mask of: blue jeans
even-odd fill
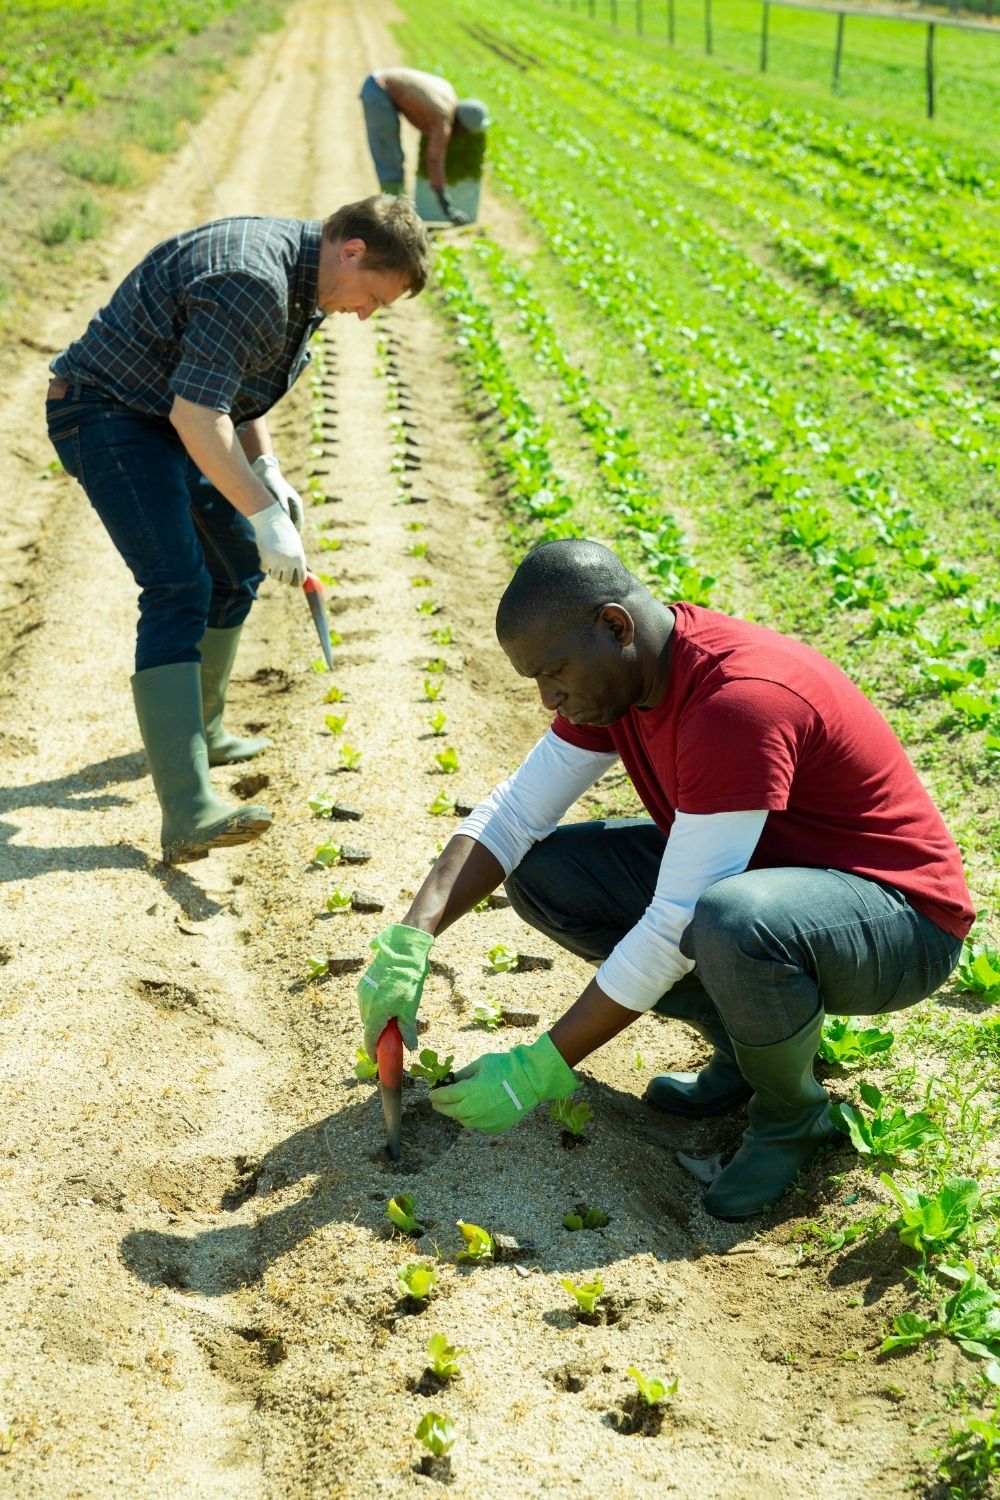
[[[399,114],[387,93],[376,81],[371,73],[365,80],[360,95],[364,113],[369,146],[380,186],[402,184],[404,179],[404,156],[401,143]]]
[[[201,658],[197,648],[206,628],[234,628],[245,620],[263,577],[251,524],[200,474],[168,420],[139,414],[90,387],[71,383],[64,397],[46,402],[47,429],[63,468],[80,483],[140,589],[135,671]]]
[[[757,869],[721,880],[703,892],[681,941],[681,950],[696,967],[663,996],[655,1008],[666,1015],[675,1014],[671,998],[700,988],[715,1006],[732,1038],[746,1045],[772,1045],[792,1036],[821,1009],[838,1014],[880,1015],[907,1007],[932,994],[948,977],[958,960],[962,942],[911,907],[901,892],[874,881],[836,870],[809,867]],[[666,840],[650,820],[611,820],[563,826],[532,848],[505,884],[513,906],[525,921],[576,954],[598,965],[641,918],[653,895]]]

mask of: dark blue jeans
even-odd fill
[[[665,1014],[684,1013],[671,998],[700,988],[714,1004],[732,1038],[747,1045],[771,1045],[792,1036],[821,1009],[838,1014],[880,1015],[907,1007],[930,995],[947,979],[959,958],[962,942],[911,907],[901,892],[853,874],[821,868],[773,868],[748,871],[722,880],[703,892],[680,946],[696,966],[654,1008]],[[512,905],[524,920],[570,951],[598,965],[642,916],[653,896],[666,839],[649,820],[612,820],[562,826],[532,849],[505,883]]]
[[[240,625],[248,614],[263,576],[251,525],[198,471],[168,420],[143,415],[86,386],[71,384],[65,396],[45,403],[49,435],[64,469],[79,481],[140,589],[135,665],[137,671],[178,662],[199,660],[198,644],[208,626],[222,630]]]
[[[404,178],[404,155],[402,150],[399,113],[387,94],[371,74],[364,81],[360,96],[363,107],[369,147],[380,185],[402,185]]]

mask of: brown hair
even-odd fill
[[[362,263],[367,269],[399,271],[407,275],[409,296],[415,296],[425,287],[429,273],[429,250],[426,232],[409,199],[382,193],[342,206],[325,220],[323,230],[325,238],[332,242],[342,242],[357,238],[365,242],[366,248]]]

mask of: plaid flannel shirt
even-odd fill
[[[91,320],[86,332],[53,359],[50,367],[56,375],[94,387],[133,410],[159,417],[168,417],[175,396],[229,414],[237,424],[262,416],[285,394],[310,359],[309,338],[325,317],[316,305],[322,222],[264,217],[233,217],[209,223],[161,242],[150,251]]]

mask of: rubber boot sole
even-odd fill
[[[252,841],[268,830],[273,822],[270,814],[260,807],[239,811],[186,837],[173,839],[163,844],[163,862],[168,865],[176,865],[206,858],[211,849],[233,846]]]

